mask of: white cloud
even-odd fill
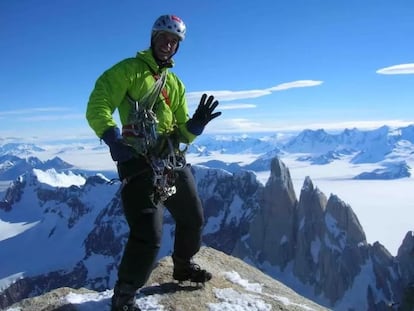
[[[241,91],[219,90],[209,90],[198,92],[191,92],[187,93],[187,98],[189,102],[198,102],[203,94],[209,94],[214,95],[215,99],[222,101],[230,101],[234,100],[251,98],[255,98],[271,94],[271,90],[270,92],[269,89],[265,89],[261,90],[249,90]]]
[[[242,109],[247,109],[256,108],[256,105],[252,104],[230,104],[226,105],[220,105],[220,109],[218,110],[225,110]]]
[[[22,117],[17,120],[24,121],[36,122],[43,121],[49,121],[70,120],[81,120],[85,119],[85,114],[58,114],[54,115],[39,115],[27,117]]]
[[[257,131],[258,129],[263,128],[260,123],[256,122],[243,118],[226,119],[218,118],[214,122],[214,128],[212,125],[211,127],[207,126],[206,131],[213,132],[211,131],[224,133],[227,132],[244,132]]]
[[[5,111],[0,111],[0,118],[1,116],[12,115],[24,115],[36,113],[42,112],[40,113],[49,112],[62,112],[71,110],[69,108],[57,107],[42,107],[40,108],[35,108],[21,109]]]
[[[414,74],[414,63],[406,63],[408,64],[403,64],[391,66],[383,68],[377,70],[376,73],[381,74],[395,75],[396,74]]]
[[[294,81],[280,84],[276,86],[269,89],[271,91],[278,91],[285,90],[293,88],[310,87],[317,86],[323,83],[323,81],[311,80],[296,80],[298,81]]]
[[[313,80],[299,80],[280,84],[270,88],[251,90],[236,91],[224,90],[210,90],[198,92],[187,92],[187,99],[189,103],[198,103],[201,97],[204,93],[214,95],[217,100],[222,101],[229,101],[242,99],[262,97],[263,96],[269,95],[274,92],[279,91],[285,90],[293,88],[306,87],[310,87],[317,86],[323,83],[323,81]]]
[[[33,108],[12,110],[4,111],[0,111],[0,119],[4,119],[10,116],[15,116],[14,121],[35,122],[51,121],[68,120],[80,120],[85,119],[85,113],[68,113],[72,109],[64,107],[41,107],[39,108]]]

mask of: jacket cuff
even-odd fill
[[[104,133],[101,138],[108,146],[121,139],[122,139],[122,137],[120,131],[118,127],[109,127]]]

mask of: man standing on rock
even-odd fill
[[[112,311],[135,311],[140,310],[135,302],[136,291],[145,284],[150,274],[160,247],[164,206],[169,210],[176,223],[175,239],[172,257],[174,265],[173,278],[179,281],[205,282],[211,279],[212,274],[193,262],[192,257],[200,250],[202,228],[204,220],[202,207],[190,167],[186,164],[184,152],[180,147],[180,143],[189,144],[200,134],[211,120],[219,116],[222,112],[214,112],[219,102],[212,96],[203,95],[193,116],[189,119],[184,86],[181,80],[169,70],[174,64],[172,59],[185,37],[187,27],[179,17],[172,15],[163,15],[156,20],[152,28],[150,48],[138,53],[136,57],[125,59],[103,73],[98,79],[89,99],[86,115],[89,124],[94,131],[109,147],[112,158],[117,164],[119,177],[123,184],[121,194],[123,208],[130,232],[119,267],[118,276],[112,299]],[[121,132],[112,116],[117,108],[122,125]]]

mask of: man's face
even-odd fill
[[[152,46],[154,54],[157,59],[161,61],[165,61],[171,58],[172,56],[176,52],[179,42],[179,38],[177,35],[166,32],[159,32],[161,33],[157,34],[153,40],[153,42]]]

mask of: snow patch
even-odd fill
[[[59,173],[54,169],[49,169],[45,171],[38,169],[33,169],[33,173],[37,178],[39,182],[55,187],[69,187],[73,185],[78,186],[84,185],[86,180],[84,177],[77,175],[70,171],[66,174],[67,173]]]
[[[237,272],[233,271],[229,272],[226,272],[223,274],[225,279],[229,280],[230,281],[235,284],[237,284],[241,286],[247,290],[250,291],[258,293],[262,293],[262,285],[258,283],[251,283],[247,280],[241,278],[241,277]]]
[[[13,223],[2,221],[0,218],[0,241],[8,239],[18,235],[33,227],[39,223],[39,221],[34,222],[30,223],[25,222]]]
[[[311,253],[313,260],[313,261],[316,265],[318,262],[319,255],[321,246],[321,240],[317,236],[316,239],[312,241],[311,246]]]
[[[240,293],[235,290],[231,288],[227,288],[223,289],[214,289],[215,296],[222,302],[218,303],[212,303],[208,304],[209,310],[212,311],[267,311],[271,310],[271,305],[264,302],[259,296],[245,293]]]

